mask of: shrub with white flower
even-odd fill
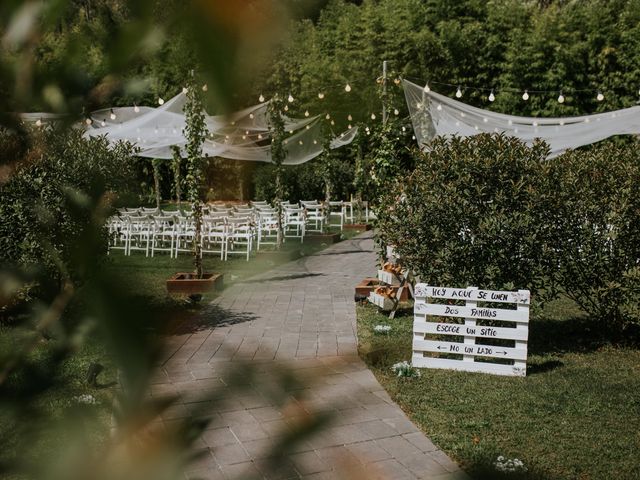
[[[380,334],[387,334],[391,331],[391,326],[387,325],[379,324],[380,325],[375,325],[373,329],[375,333]]]
[[[527,468],[521,460],[517,458],[511,459],[506,458],[502,455],[498,456],[494,465],[497,471],[504,473],[526,472]]]
[[[391,368],[393,372],[394,371],[398,377],[421,377],[421,372],[406,361],[405,361],[394,364]]]
[[[74,397],[74,400],[79,404],[93,405],[97,404],[97,401],[95,397],[89,394],[85,394]]]

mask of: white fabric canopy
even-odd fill
[[[85,135],[95,136],[106,135],[110,142],[127,141],[136,145],[140,150],[138,155],[143,157],[167,159],[172,157],[171,146],[178,146],[183,156],[186,142],[183,132],[186,125],[183,109],[186,102],[186,95],[181,93],[157,108],[143,107],[126,107],[100,110],[91,114],[92,122]],[[266,102],[225,116],[204,116],[209,134],[203,146],[203,155],[250,161],[271,162],[270,145],[271,141]],[[302,119],[284,118],[287,136],[283,143],[287,154],[283,164],[291,165],[304,163],[322,154],[323,137],[319,115]],[[352,128],[331,141],[331,148],[338,148],[351,142],[357,133],[357,128]]]
[[[519,138],[530,145],[537,137],[549,144],[551,151],[549,158],[557,156],[567,150],[594,143],[614,135],[640,134],[640,106],[605,113],[583,116],[560,118],[542,118],[511,116],[474,107],[431,91],[425,92],[423,87],[403,79],[404,92],[418,145],[422,148],[437,135],[445,136],[456,135],[464,137],[484,133],[502,133]]]

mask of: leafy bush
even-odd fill
[[[393,245],[405,263],[413,268],[424,282],[461,287],[473,285],[485,288],[512,289],[529,288],[539,304],[563,291],[592,317],[619,331],[632,323],[640,325],[640,190],[640,165],[636,145],[610,142],[569,153],[547,161],[547,146],[540,142],[528,147],[519,140],[501,135],[479,135],[471,138],[436,139],[428,152],[420,155],[417,168],[407,179],[396,184],[383,195],[379,215],[380,239],[385,244]]]
[[[381,240],[386,244],[393,245],[405,263],[412,267],[422,280],[431,284],[463,287],[474,285],[484,288],[528,288],[539,294],[548,289],[548,267],[544,261],[544,243],[537,237],[537,183],[548,149],[544,143],[536,143],[531,149],[514,137],[479,135],[468,138],[436,139],[428,152],[421,154],[414,173],[384,191],[378,215]]]
[[[569,152],[549,163],[548,175],[540,180],[547,195],[542,199],[546,225],[551,229],[550,250],[558,267],[554,272],[565,293],[593,317],[603,319],[612,327],[623,328],[630,322],[640,323],[640,313],[637,306],[640,301],[640,162],[637,143],[624,144],[609,142],[587,149]]]
[[[73,203],[82,202],[83,196],[96,190],[99,183],[112,192],[127,191],[134,179],[131,165],[133,148],[125,143],[110,148],[105,138],[84,138],[79,130],[61,130],[53,128],[34,135],[34,141],[26,154],[26,159],[0,188],[0,264],[31,268],[43,268],[49,271],[49,278],[59,278],[61,270],[69,267],[77,253],[72,245],[78,245],[78,237],[82,234],[84,223],[89,223],[90,219],[75,216],[70,210]],[[112,198],[105,199],[105,204],[111,202]]]

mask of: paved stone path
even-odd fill
[[[172,337],[153,388],[153,395],[180,394],[183,399],[163,416],[166,424],[192,413],[194,405],[215,419],[199,441],[202,457],[189,473],[189,477],[215,479],[221,478],[396,479],[466,479],[464,472],[415,427],[384,390],[357,355],[356,315],[353,297],[354,287],[363,277],[375,275],[375,256],[370,232],[342,242],[316,254],[287,264],[247,281],[230,286],[208,307],[202,323]],[[278,472],[269,471],[268,449],[297,427],[324,413],[331,416],[330,423],[314,435],[297,444],[289,456],[277,459]],[[198,396],[212,387],[224,398],[220,403],[199,402]],[[252,366],[253,378],[247,373],[234,377],[228,373],[240,363]],[[305,382],[291,380],[291,385],[279,386],[292,376]],[[239,393],[230,389],[238,382],[244,389]]]

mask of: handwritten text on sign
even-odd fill
[[[419,283],[415,288],[413,357],[412,362],[415,367],[441,368],[520,376],[526,375],[526,366],[530,294],[526,289],[515,292],[502,291],[480,290],[473,287],[464,288],[435,287]],[[510,342],[491,342],[510,346],[478,344],[484,339],[506,340]],[[500,303],[511,304],[511,308],[494,308],[486,303]],[[452,300],[457,304],[432,303],[441,299]],[[439,336],[448,336],[453,341],[442,341]],[[497,326],[489,321],[505,322]],[[436,339],[427,338],[428,335],[437,335]],[[483,357],[485,361],[475,361],[479,357]],[[455,341],[461,337],[463,341]],[[442,356],[433,354],[446,354]]]

